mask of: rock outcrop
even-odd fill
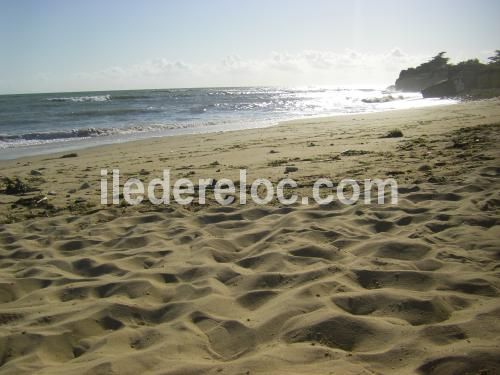
[[[418,92],[443,81],[444,80],[448,79],[448,71],[450,66],[448,63],[448,58],[443,57],[445,52],[441,52],[432,59],[431,60],[420,65],[415,68],[410,68],[401,71],[399,77],[396,81],[395,84],[396,89],[400,91],[414,92]]]
[[[448,58],[444,58],[444,52],[440,53],[430,60],[414,68],[402,70],[395,84],[396,89],[402,91],[421,91],[424,98],[443,97],[465,96],[482,97],[500,96],[500,50],[497,50],[496,55],[490,58],[490,63],[486,64],[480,62],[476,59],[467,60],[456,65],[448,64]]]
[[[421,91],[426,88],[436,84],[448,78],[448,72],[446,68],[441,69],[437,71],[423,72],[417,72],[412,68],[405,70],[401,71],[400,75],[395,84],[397,90],[401,91],[410,92],[416,92]]]
[[[463,95],[468,95],[478,90],[487,90],[500,88],[500,66],[492,64],[486,65],[478,63],[472,64],[460,64],[451,68],[448,74],[448,78],[422,90],[422,94],[424,98],[441,97],[449,97]]]

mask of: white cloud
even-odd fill
[[[99,71],[77,73],[67,76],[51,77],[51,80],[37,78],[35,83],[42,87],[39,91],[103,90],[110,89],[159,88],[177,87],[259,85],[331,85],[336,86],[355,85],[359,86],[388,85],[393,84],[401,69],[417,65],[430,57],[405,55],[398,47],[386,52],[376,54],[350,50],[339,52],[320,50],[306,50],[299,52],[276,51],[263,58],[255,59],[244,59],[236,55],[225,56],[218,62],[209,62],[202,64],[197,64],[163,58],[147,60],[138,64],[108,67]]]
[[[405,55],[401,52],[399,48],[394,48],[394,49],[390,51],[389,55],[396,58],[404,57]]]

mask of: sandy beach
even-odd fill
[[[263,129],[158,138],[0,162],[1,179],[19,177],[32,192],[7,194],[3,185],[0,199],[0,374],[13,374],[499,374],[500,362],[500,147],[500,99],[491,99],[444,106],[294,121]],[[263,177],[275,182],[288,175],[298,182],[297,194],[307,196],[317,178],[341,179],[394,178],[398,182],[399,201],[396,205],[371,203],[285,206],[275,200],[264,206],[254,204],[221,206],[208,194],[208,204],[155,206],[146,202],[135,206],[100,205],[100,169],[120,169],[123,178],[150,180],[170,168],[172,178],[230,178],[237,181],[239,169],[247,169],[249,180]],[[384,137],[395,127],[403,133],[402,137]]]

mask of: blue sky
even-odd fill
[[[455,61],[475,57],[485,60],[496,49],[500,49],[500,1],[491,0],[393,1],[260,0],[252,1],[117,1],[49,1],[0,0],[0,93],[100,90],[113,89],[211,86],[220,85],[387,85],[393,82],[401,68],[417,64],[443,49]]]

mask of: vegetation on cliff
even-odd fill
[[[441,52],[428,61],[414,68],[410,68],[402,71],[396,81],[396,89],[403,91],[421,91],[424,97],[465,96],[469,95],[483,97],[495,96],[500,95],[500,50],[496,50],[495,55],[489,58],[489,63],[482,63],[477,59],[472,59],[461,62],[457,64],[450,64],[448,58],[444,56],[446,52]]]

